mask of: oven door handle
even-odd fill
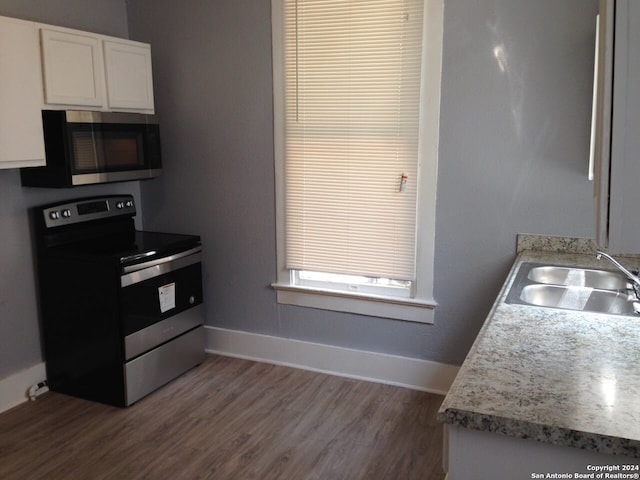
[[[201,262],[202,258],[201,250],[203,248],[201,246],[173,255],[134,265],[125,268],[125,274],[121,276],[121,287],[123,288],[161,275],[181,268]]]

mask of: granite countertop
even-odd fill
[[[577,254],[524,250],[519,254],[487,319],[474,343],[437,415],[438,421],[468,428],[611,454],[640,457],[640,317],[601,314],[509,304],[504,301],[520,265],[525,262],[612,269],[612,265],[605,260],[597,261],[594,254]],[[627,267],[636,268],[638,259],[620,258]]]

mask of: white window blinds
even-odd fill
[[[411,280],[415,277],[415,257],[419,108],[423,15],[423,0],[287,0],[285,6],[285,103],[286,241],[287,268]]]

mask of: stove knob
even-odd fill
[[[49,214],[49,218],[53,220],[56,220],[60,218],[60,213],[57,211],[51,211]]]
[[[120,201],[116,203],[116,208],[119,209],[123,209],[125,205],[124,202]]]
[[[125,206],[128,208],[132,208],[134,206],[134,202],[132,200],[128,200],[127,202],[126,200]]]
[[[70,218],[71,216],[71,211],[69,209],[66,209],[62,210],[62,217],[66,218]]]

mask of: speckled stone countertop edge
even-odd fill
[[[567,429],[555,425],[537,423],[518,419],[461,409],[455,407],[455,399],[466,375],[473,375],[469,371],[469,362],[465,359],[436,417],[439,422],[477,430],[497,433],[513,437],[590,450],[607,454],[640,457],[640,441],[638,440],[585,431]],[[466,358],[472,359],[481,345],[488,329],[491,328],[491,322],[500,306],[504,304],[508,292],[522,263],[526,261],[537,261],[544,263],[563,265],[577,265],[585,267],[611,268],[597,261],[591,247],[582,248],[586,243],[569,241],[568,246],[581,245],[576,251],[569,247],[568,252],[562,248],[542,249],[538,251],[526,249],[519,252],[485,323],[478,334]]]
[[[640,443],[632,440],[602,435],[596,435],[574,430],[522,421],[510,418],[500,417],[450,409],[444,412],[438,412],[438,422],[455,425],[465,428],[528,440],[532,440],[559,446],[565,446],[587,450],[592,450],[600,453],[614,455],[622,455],[628,457],[640,457]]]

